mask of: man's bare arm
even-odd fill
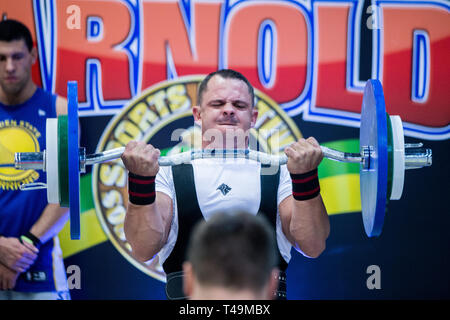
[[[134,257],[141,261],[148,261],[161,250],[167,241],[172,221],[172,216],[173,208],[172,199],[164,193],[157,192],[155,202],[149,205],[136,205],[129,202],[125,219],[124,228],[126,238],[132,248],[132,253]]]
[[[302,252],[306,256],[314,258],[318,257],[325,249],[326,243],[330,230],[329,218],[320,195],[307,201],[297,201],[291,195],[281,202],[279,206],[280,217],[284,234],[297,250]]]

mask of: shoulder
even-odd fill
[[[172,180],[172,167],[170,166],[160,166],[157,176],[163,177],[167,179]]]
[[[163,189],[166,191],[171,191],[173,188],[173,178],[172,174],[171,167],[169,167],[163,166],[165,167],[160,167],[155,180],[156,184],[157,191],[160,191]],[[158,190],[158,188],[161,188],[161,190]]]
[[[67,102],[66,98],[60,96],[56,96],[56,101],[55,105],[56,107],[56,111],[57,115],[62,115],[67,114]]]
[[[45,90],[39,87],[38,86],[36,91],[37,99],[50,99],[52,102],[52,106],[54,102],[54,104],[56,113],[56,115],[60,115],[67,114],[67,102],[66,98],[62,97],[51,92]]]

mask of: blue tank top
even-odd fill
[[[38,88],[29,100],[22,104],[11,106],[0,103],[0,163],[14,163],[14,152],[39,152],[46,149],[46,118],[56,118],[56,96]],[[45,173],[41,171],[29,170],[16,170],[12,168],[0,168],[0,234],[6,237],[18,237],[28,231],[38,219],[48,203],[45,189],[29,191],[19,191],[19,185],[34,182],[46,182]],[[53,264],[52,253],[54,244],[54,240],[48,240],[40,249],[39,255],[27,272],[21,273],[13,290],[20,291],[55,291],[55,286],[53,274]]]

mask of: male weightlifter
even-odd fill
[[[122,159],[129,172],[129,200],[124,228],[126,237],[132,248],[132,253],[138,260],[147,261],[157,255],[167,276],[166,292],[169,299],[185,298],[182,289],[182,264],[185,259],[188,239],[195,223],[202,219],[207,220],[217,212],[246,212],[265,215],[270,222],[276,235],[279,258],[280,280],[276,298],[286,298],[285,270],[291,257],[290,252],[292,246],[307,257],[317,257],[323,252],[329,232],[329,219],[320,194],[317,168],[323,157],[320,146],[314,137],[295,142],[284,150],[288,158],[287,165],[280,166],[276,174],[264,174],[260,163],[245,159],[196,159],[192,163],[159,168],[158,161],[160,151],[151,145],[133,141],[126,146]],[[200,84],[198,92],[198,105],[192,108],[195,123],[202,128],[202,149],[220,149],[232,147],[238,149],[248,148],[249,129],[255,125],[258,113],[254,106],[254,88],[243,75],[233,70],[226,69],[211,73]]]

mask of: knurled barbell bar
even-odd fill
[[[385,102],[381,83],[377,80],[367,80],[364,91],[361,114],[360,135],[360,153],[348,153],[321,146],[324,157],[337,161],[360,164],[360,186],[362,214],[365,231],[370,238],[381,234],[386,208],[387,200],[399,200],[403,191],[405,169],[421,168],[432,164],[432,152],[421,144],[405,144],[402,122],[399,116],[391,116],[386,113]],[[77,82],[71,80],[68,84],[68,115],[62,115],[55,119],[47,119],[46,136],[47,149],[42,152],[29,152],[15,153],[15,164],[1,164],[0,167],[13,166],[17,169],[28,170],[44,170],[47,174],[47,184],[35,183],[21,186],[22,191],[43,188],[47,188],[48,203],[59,203],[62,207],[70,207],[70,225],[71,239],[80,239],[80,192],[79,185],[80,173],[85,172],[86,165],[92,165],[118,159],[124,151],[124,147],[113,149],[87,156],[84,148],[79,148],[78,123],[78,103]],[[169,156],[161,156],[158,160],[160,166],[168,166],[189,162],[195,159],[218,157],[246,158],[258,161],[263,164],[282,165],[287,163],[287,157],[283,155],[272,155],[252,150],[193,150]]]

